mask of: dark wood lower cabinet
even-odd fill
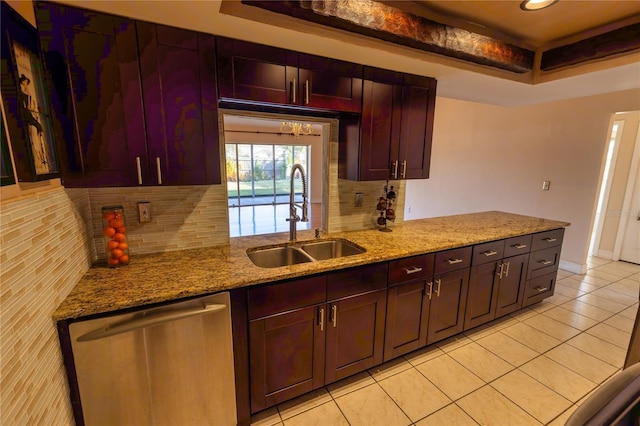
[[[528,268],[529,254],[525,254],[508,258],[503,260],[503,273],[499,283],[498,290],[495,314],[495,319],[513,312],[521,308],[524,300],[526,273]]]
[[[326,359],[325,384],[331,383],[382,363],[387,290],[383,289],[374,292],[353,296],[328,303],[328,315],[326,339]]]
[[[325,331],[323,320],[325,305],[321,305],[303,308],[265,318],[254,320],[249,322],[250,350],[251,412],[256,412],[323,386],[324,382]]]
[[[426,281],[422,280],[389,288],[388,293],[386,321],[385,328],[384,361],[389,360],[425,346],[427,341],[427,328],[429,316],[429,299],[425,291]]]
[[[517,237],[367,265],[250,288],[247,292],[247,308],[242,317],[248,321],[249,361],[244,363],[249,368],[251,414],[419,349],[533,304],[553,295],[555,285],[562,234],[556,230],[536,235],[540,249],[528,253],[533,236]],[[548,248],[543,244],[557,244]],[[233,327],[240,329],[240,323]]]
[[[464,319],[469,279],[469,268],[460,270],[441,275],[435,276],[432,284],[433,288],[431,298],[427,339],[427,345],[444,339],[450,337],[463,331]]]
[[[475,327],[494,319],[495,313],[498,289],[500,281],[499,268],[501,272],[503,267],[501,261],[496,261],[472,267],[470,272],[469,285],[465,314],[464,327],[465,330]]]

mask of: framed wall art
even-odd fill
[[[2,98],[5,108],[7,131],[13,154],[15,169],[18,181],[29,182],[51,179],[60,176],[56,153],[47,82],[39,47],[37,30],[3,0],[1,11],[1,80]]]
[[[11,161],[7,135],[4,120],[4,113],[0,119],[0,153],[1,157],[0,162],[0,186],[15,184],[15,178]]]

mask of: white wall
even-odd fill
[[[611,113],[634,110],[640,108],[640,89],[524,107],[507,108],[437,97],[436,107],[430,180],[407,181],[405,220],[477,211],[498,210],[572,222],[565,235],[562,260],[578,265],[585,265],[602,161]],[[543,179],[552,181],[550,191],[541,191]]]

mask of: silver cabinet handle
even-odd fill
[[[393,170],[394,170],[392,174],[394,179],[397,179],[398,167],[398,162],[397,160],[393,162]]]
[[[489,251],[482,252],[481,254],[485,255],[487,257],[493,256],[498,254],[498,252],[489,250]]]
[[[429,288],[429,290],[426,294],[428,297],[430,301],[432,297],[433,283],[434,282],[428,282],[427,284]]]
[[[441,296],[440,295],[441,283],[441,279],[436,279],[435,281],[437,285],[437,289],[435,291],[437,297]]]
[[[555,242],[556,240],[556,238],[547,237],[547,238],[542,239],[547,242]]]
[[[292,82],[292,91],[291,89],[292,95],[291,94],[292,99],[292,103],[296,104],[296,90],[297,82],[295,78],[294,78]]]
[[[408,275],[420,272],[424,269],[421,268],[416,266],[411,267],[413,268],[403,268],[406,272],[407,276]]]
[[[539,263],[544,265],[548,265],[554,262],[551,260],[542,260],[540,261],[539,262]]]
[[[310,87],[309,80],[305,80],[305,97],[304,104],[307,105],[309,104],[309,91]]]
[[[137,174],[138,182],[139,185],[142,185],[142,181],[141,164],[140,157],[136,157]]]
[[[535,287],[537,288],[533,288],[540,293],[541,293],[548,290],[548,288],[546,287]]]
[[[199,307],[170,312],[164,312],[156,315],[134,318],[126,321],[109,324],[102,328],[91,331],[77,338],[77,342],[83,342],[96,340],[107,337],[166,322],[189,317],[203,314],[216,312],[225,309],[227,305],[221,304],[208,304]]]
[[[510,262],[506,262],[505,265],[506,263],[506,270],[504,271],[505,275],[505,277],[508,277],[510,265]]]
[[[324,329],[324,308],[320,308],[319,311],[319,320],[320,330],[323,331]]]
[[[527,245],[525,244],[513,244],[515,245],[510,246],[515,248],[518,249],[522,249],[527,247]]]
[[[161,166],[161,162],[160,157],[156,157],[156,163],[158,179],[158,184],[162,184],[162,179]]]
[[[504,268],[504,263],[502,263],[498,266],[498,270],[497,274],[500,279],[502,279],[503,272]]]
[[[464,261],[461,259],[447,259],[446,261],[451,265],[461,263]]]
[[[332,316],[331,321],[332,322],[334,329],[337,325],[337,305],[333,304],[335,305],[332,305],[331,312],[332,313],[331,318]]]
[[[405,179],[406,173],[407,162],[406,160],[402,162],[402,167],[401,178]]]

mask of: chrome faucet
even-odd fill
[[[291,170],[290,191],[290,216],[286,220],[290,222],[290,226],[289,241],[295,242],[297,239],[297,230],[296,226],[298,221],[307,222],[308,220],[307,184],[305,173],[303,167],[299,164],[294,164]],[[302,205],[294,203],[294,178],[296,170],[300,171],[303,187],[303,201]],[[302,218],[299,217],[296,210],[296,206],[302,209]]]

